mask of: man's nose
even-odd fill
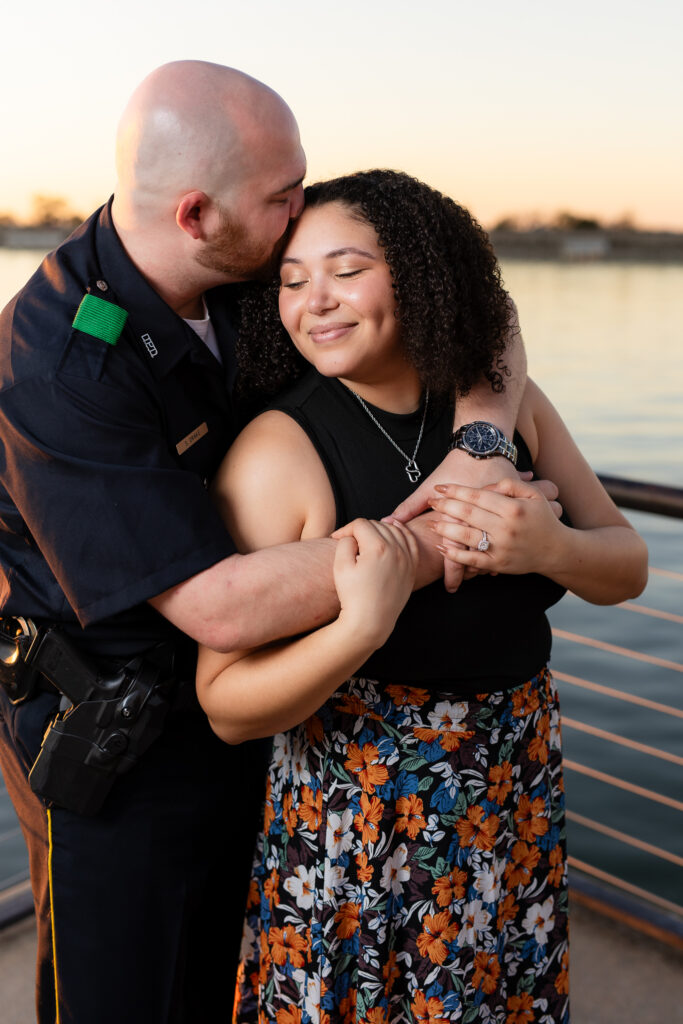
[[[295,219],[299,217],[304,207],[304,192],[303,185],[299,185],[293,194],[290,203],[290,218]]]

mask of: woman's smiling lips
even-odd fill
[[[323,325],[317,325],[309,330],[309,335],[315,344],[337,340],[357,325],[352,322],[346,322],[340,323],[334,322]]]

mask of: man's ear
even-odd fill
[[[176,211],[176,221],[178,226],[195,240],[202,240],[206,238],[205,220],[210,204],[209,198],[205,193],[196,190],[186,194],[181,198]]]

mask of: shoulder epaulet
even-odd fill
[[[90,293],[86,293],[79,306],[71,326],[82,332],[102,340],[111,345],[116,345],[129,314],[121,307]]]

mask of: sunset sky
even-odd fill
[[[612,221],[628,215],[641,226],[683,229],[683,134],[681,112],[683,101],[683,5],[664,0],[576,0],[562,5],[534,0],[488,0],[477,5],[456,0],[347,0],[340,4],[323,4],[322,0],[238,0],[164,0],[120,0],[116,3],[36,0],[12,6],[2,14],[3,55],[0,64],[0,106],[3,130],[0,169],[0,212],[28,217],[35,193],[63,197],[84,216],[114,189],[113,142],[117,120],[131,91],[152,68],[172,59],[199,58],[237,66],[279,90],[297,115],[309,161],[309,180],[372,166],[393,166],[415,174],[466,204],[488,226],[505,214],[547,217],[560,209]]]

